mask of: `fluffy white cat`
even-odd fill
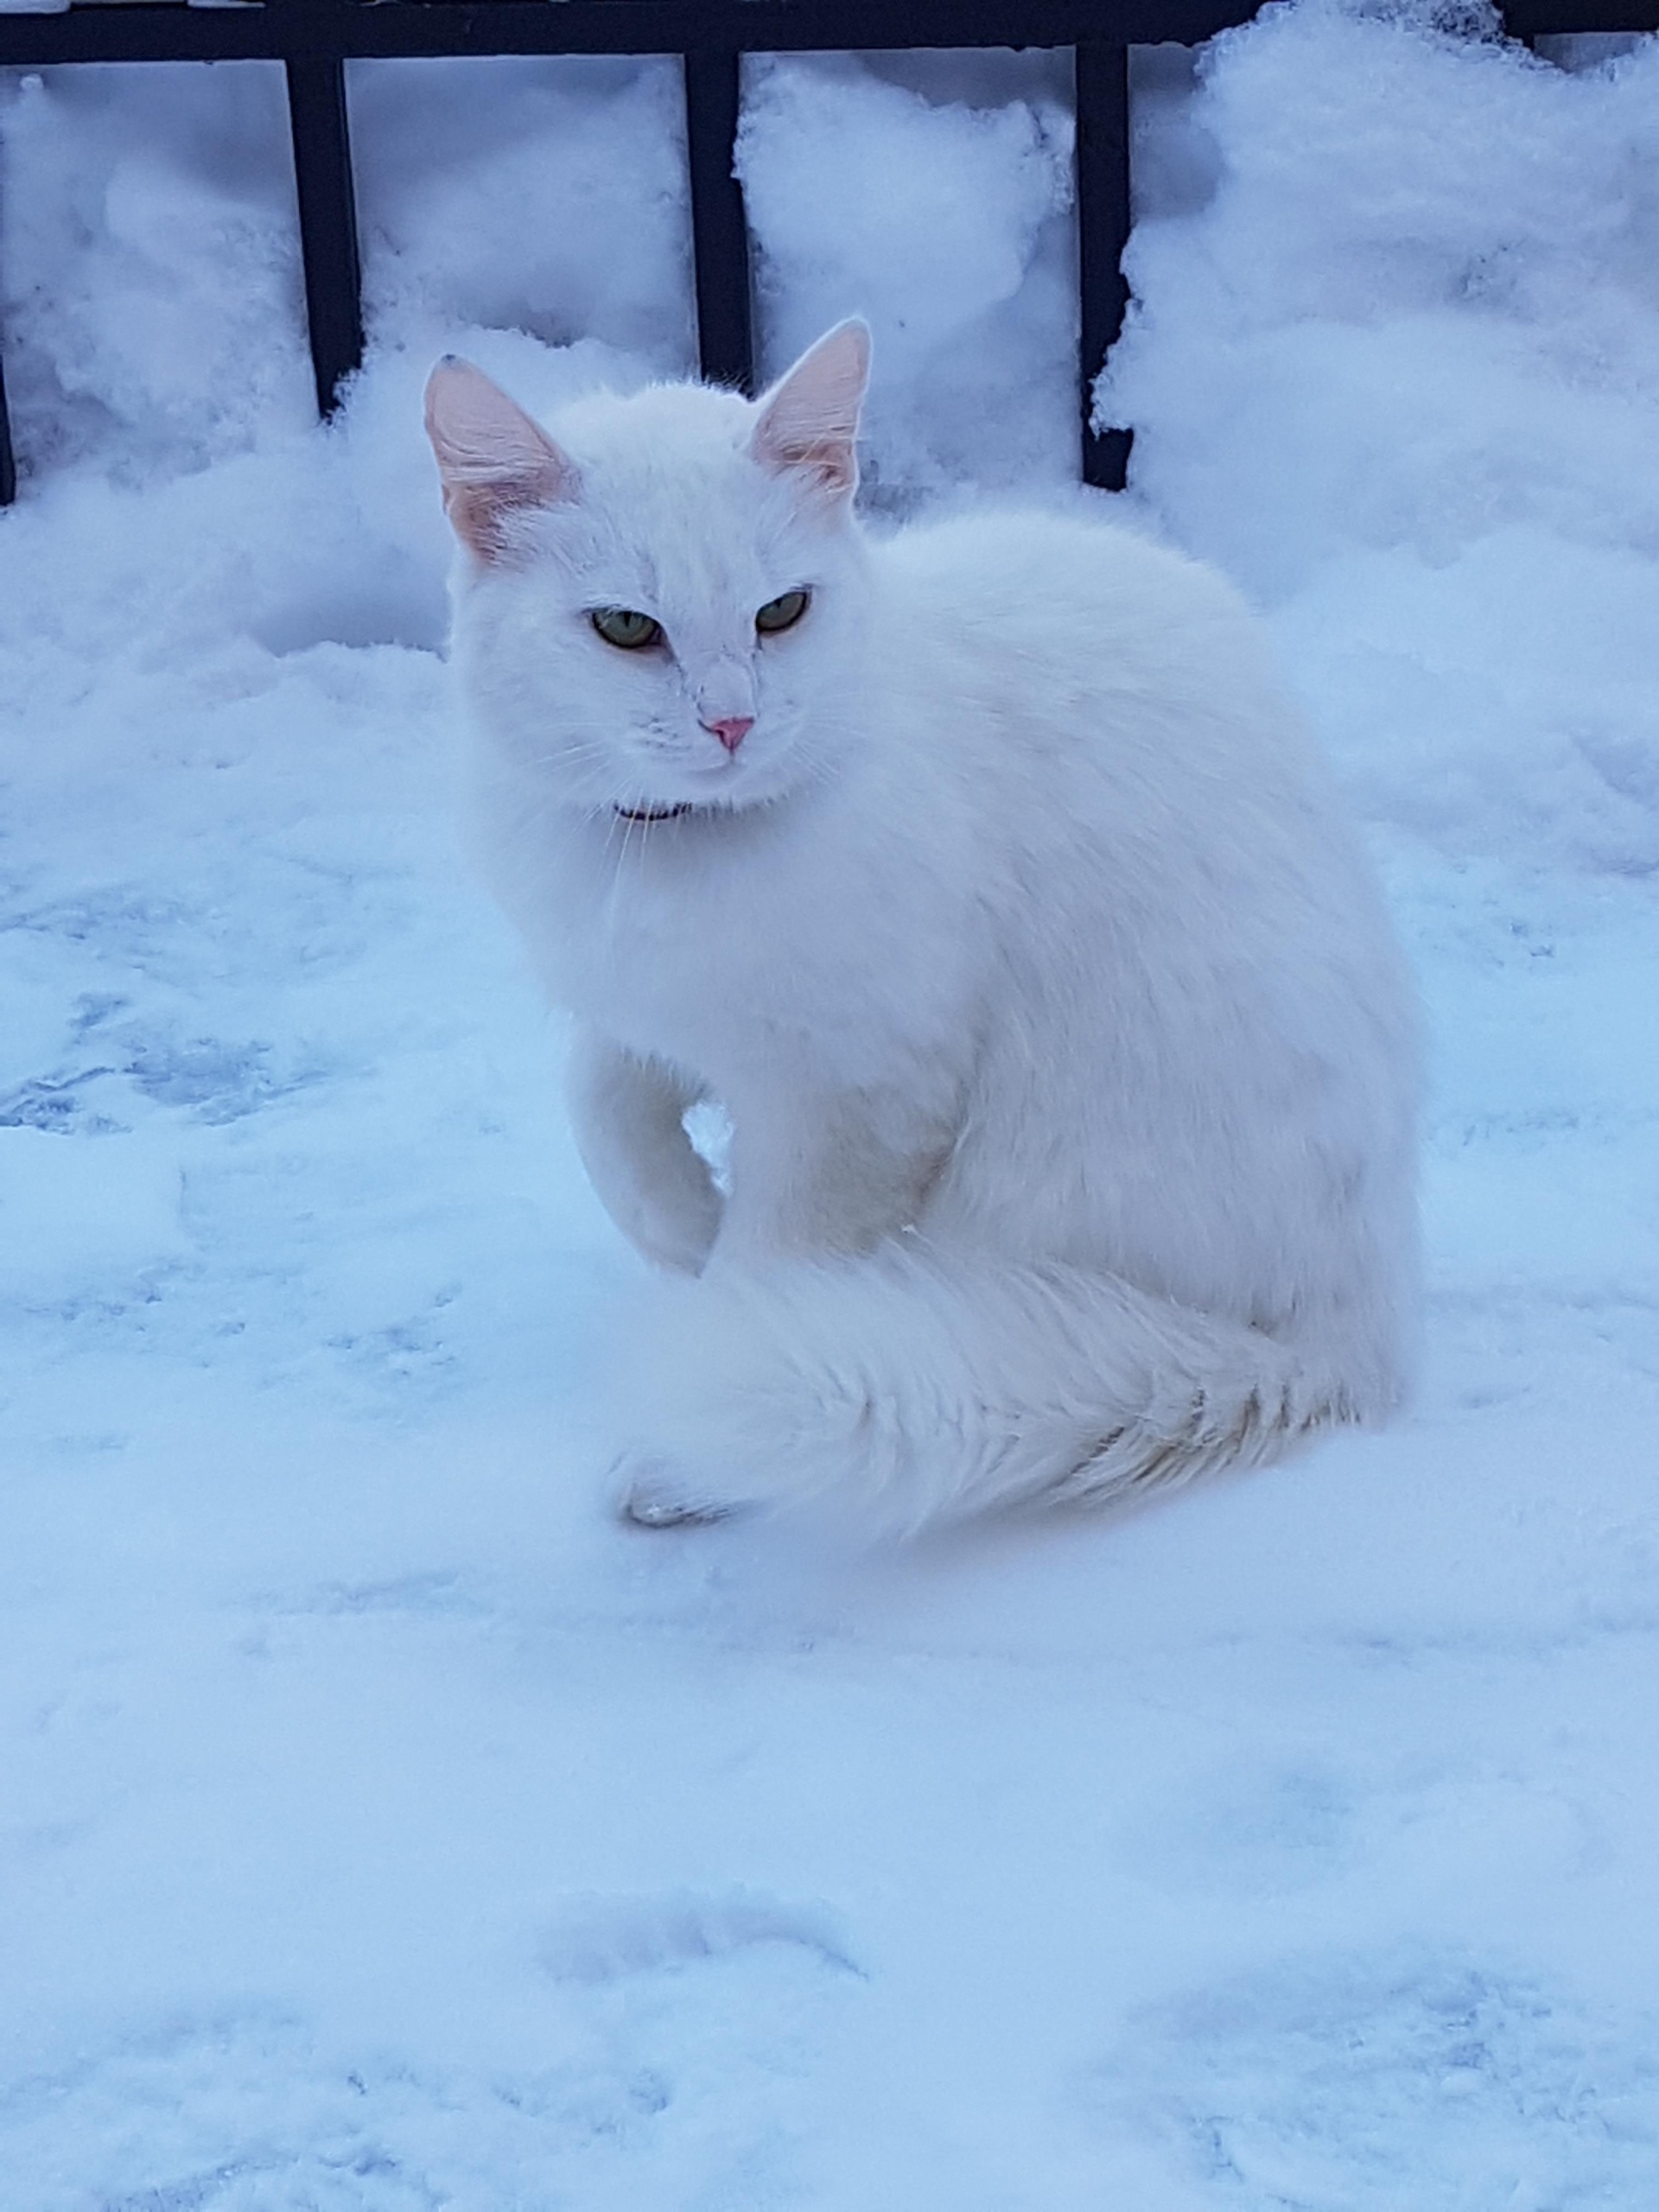
[[[623,1510],[653,1524],[834,1489],[893,1529],[1029,1500],[1084,1501],[1278,1455],[1323,1427],[1383,1418],[1398,1400],[1415,1304],[1415,1007],[1370,868],[1243,604],[1215,574],[1104,518],[998,512],[871,537],[852,512],[868,333],[849,321],[821,340],[760,402],[688,385],[582,400],[544,431],[477,369],[449,359],[431,376],[427,418],[461,555],[454,589],[454,652],[476,737],[478,798],[494,879],[555,999],[578,1020],[570,1099],[584,1160],[613,1218],[645,1255],[687,1280],[643,1319],[632,1384],[640,1447],[623,1463]],[[729,1188],[724,1195],[685,1131],[688,1109],[712,1098],[731,1119]]]

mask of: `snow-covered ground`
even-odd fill
[[[277,77],[264,68],[64,74],[3,92],[5,363],[29,481],[0,527],[3,1543],[0,1547],[0,2203],[6,2212],[1649,2212],[1659,2198],[1659,44],[1560,67],[1314,1],[1217,43],[1194,82],[1179,54],[1141,56],[1136,310],[1103,404],[1137,427],[1134,499],[1177,540],[1220,560],[1262,602],[1365,816],[1424,982],[1435,1040],[1425,1191],[1433,1290],[1420,1402],[1398,1429],[1116,1519],[987,1528],[886,1556],[753,1527],[647,1538],[612,1524],[579,1382],[634,1264],[585,1190],[556,1103],[560,1037],[458,845],[442,643],[444,543],[416,399],[431,355],[456,344],[536,400],[686,365],[690,330],[675,79],[665,64],[380,66],[355,85],[374,356],[338,427],[311,425]],[[1065,78],[1049,57],[757,66],[743,144],[773,358],[855,303],[878,324],[874,490],[888,512],[973,484],[1061,492],[1071,461]]]

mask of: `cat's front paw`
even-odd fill
[[[612,1470],[616,1512],[625,1522],[650,1530],[706,1524],[728,1518],[743,1509],[736,1500],[717,1495],[715,1488],[689,1467],[658,1454],[624,1453]]]

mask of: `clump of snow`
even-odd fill
[[[1201,209],[1142,221],[1128,260],[1138,302],[1098,397],[1104,416],[1135,423],[1134,486],[1180,541],[1217,560],[1274,610],[1306,690],[1370,809],[1453,855],[1510,853],[1637,874],[1659,868],[1659,765],[1642,704],[1659,690],[1659,50],[1651,41],[1607,67],[1570,74],[1510,47],[1424,32],[1332,0],[1314,0],[1215,41],[1181,128],[1213,148],[1213,192]]]
[[[1518,49],[1308,0],[1185,57],[1138,56],[1136,307],[1103,400],[1137,429],[1128,508],[1235,572],[1263,605],[1383,856],[1434,1025],[1426,1199],[1434,1288],[1421,1403],[1400,1429],[1117,1520],[972,1530],[891,1560],[737,1526],[664,1542],[613,1528],[576,1389],[605,1307],[635,1270],[587,1189],[556,1104],[560,1039],[455,837],[443,630],[444,531],[417,416],[429,354],[456,345],[536,406],[684,361],[691,304],[671,64],[389,66],[354,75],[372,356],[335,425],[313,423],[276,74],[259,68],[63,73],[2,93],[6,362],[26,480],[0,527],[0,1389],[1,2171],[28,2212],[890,2205],[913,2212],[1648,2206],[1659,2153],[1654,1835],[1659,1264],[1656,569],[1655,41],[1554,70]],[[771,360],[851,307],[876,317],[875,490],[889,506],[1014,486],[1075,499],[1064,58],[892,57],[755,64],[744,139]]]
[[[688,374],[695,364],[689,207],[684,176],[684,118],[678,61],[561,58],[529,60],[358,62],[350,67],[350,86],[369,317],[398,343],[435,352],[463,327],[518,330],[558,346],[584,339],[640,358],[658,375]]]
[[[761,350],[766,372],[778,373],[823,330],[849,314],[865,314],[878,334],[868,430],[870,493],[899,503],[965,482],[1000,488],[1074,475],[1080,433],[1074,359],[1077,325],[1071,162],[1073,127],[1052,67],[1012,56],[940,58],[880,73],[845,56],[752,59],[737,162],[757,238]]]
[[[302,429],[315,407],[302,321],[302,285],[281,70],[276,64],[234,63],[213,68],[156,64],[143,73],[99,66],[64,69],[0,84],[0,124],[5,149],[3,261],[0,261],[0,309],[9,402],[21,451],[46,468],[81,455],[129,475],[157,467],[200,467],[244,448],[260,430]]]

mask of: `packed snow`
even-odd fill
[[[372,352],[336,424],[312,422],[279,73],[264,67],[61,72],[1,91],[4,361],[26,480],[0,531],[3,825],[0,1211],[5,1484],[0,1569],[0,2201],[9,2212],[1649,2212],[1659,2197],[1659,41],[1523,49],[1312,0],[1211,44],[1137,55],[1135,303],[1099,406],[1136,430],[1128,507],[1232,573],[1263,608],[1364,818],[1425,988],[1435,1046],[1424,1184],[1432,1283],[1419,1399],[1395,1429],[1118,1516],[982,1527],[893,1553],[779,1524],[647,1536],[611,1521],[585,1376],[639,1268],[586,1190],[557,1102],[562,1038],[463,849],[442,640],[447,547],[417,404],[434,354],[467,352],[530,403],[686,369],[693,348],[682,131],[671,62],[381,64],[353,73]],[[741,138],[769,364],[854,305],[877,327],[870,489],[881,518],[973,493],[1077,498],[1065,57],[943,55],[757,61]]]

